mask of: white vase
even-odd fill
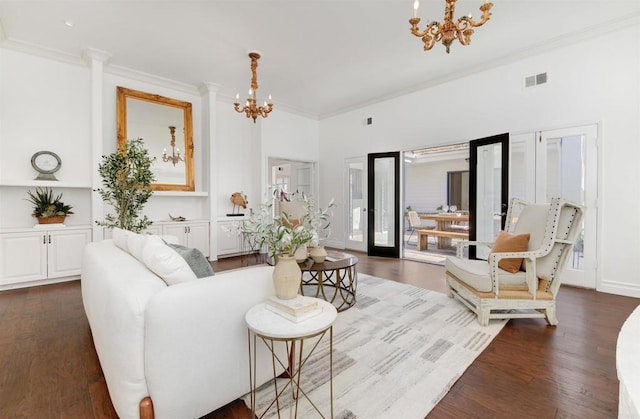
[[[307,259],[308,255],[308,251],[306,246],[303,246],[298,248],[294,254],[297,263],[299,263],[303,262]]]
[[[302,275],[302,273],[294,256],[284,255],[279,255],[273,273],[273,281],[277,297],[281,299],[290,299],[295,298],[299,291]]]
[[[324,262],[327,255],[327,253],[324,247],[322,246],[316,246],[318,247],[313,247],[309,248],[309,254],[314,261],[316,263],[320,263]]]

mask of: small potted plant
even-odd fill
[[[67,215],[72,214],[72,206],[62,203],[62,192],[54,198],[53,190],[47,187],[43,188],[37,187],[35,192],[27,191],[29,198],[26,200],[32,203],[34,208],[32,215],[37,218],[40,224],[44,224],[63,223]]]

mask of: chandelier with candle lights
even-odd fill
[[[469,45],[471,36],[475,32],[472,28],[481,26],[488,21],[491,15],[490,11],[493,5],[487,0],[479,7],[482,14],[481,20],[478,22],[474,21],[471,14],[461,17],[454,22],[455,4],[457,0],[445,0],[446,3],[443,23],[433,21],[428,24],[423,32],[420,32],[418,25],[421,19],[417,15],[417,11],[419,7],[419,0],[415,0],[413,16],[409,21],[411,25],[411,33],[416,36],[421,38],[424,44],[424,51],[430,50],[436,42],[441,42],[446,48],[446,52],[449,53],[452,42],[456,39],[463,45]]]
[[[257,103],[256,92],[258,88],[257,75],[257,60],[261,57],[259,53],[250,51],[249,56],[251,60],[251,70],[252,74],[251,85],[248,98],[246,99],[245,106],[240,107],[239,98],[239,92],[236,96],[236,101],[234,104],[234,109],[240,113],[245,113],[247,118],[253,118],[254,124],[259,115],[266,118],[273,109],[273,104],[271,101],[271,95],[268,96],[268,102],[265,100],[262,106],[258,106]]]
[[[170,133],[171,137],[170,145],[172,150],[170,155],[167,154],[167,150],[166,147],[163,151],[162,161],[166,162],[171,162],[175,166],[179,162],[185,160],[180,154],[180,150],[175,145],[175,134],[176,126],[169,126]]]

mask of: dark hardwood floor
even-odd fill
[[[615,351],[617,336],[623,322],[638,304],[640,300],[569,287],[562,287],[558,300],[558,327],[548,327],[542,319],[523,319],[511,320],[432,411],[427,418],[613,418],[617,416],[618,386],[615,364]],[[10,291],[0,292],[0,418],[116,418],[92,342],[82,303],[79,280],[65,283]],[[358,271],[443,292],[443,268],[417,262],[370,257],[356,253],[360,260]],[[235,401],[207,415],[207,419],[250,418],[251,414],[240,401]],[[216,271],[238,268],[257,262],[253,257],[225,259],[212,263]]]

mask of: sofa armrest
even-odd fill
[[[273,267],[262,266],[225,273],[171,286],[155,295],[148,305],[145,314],[145,372],[149,393],[152,399],[156,418],[200,417],[228,403],[249,392],[248,337],[245,314],[251,307],[275,294],[272,279]],[[271,359],[263,345],[258,345],[258,384],[265,382],[273,375]],[[284,349],[279,356],[287,356]]]

